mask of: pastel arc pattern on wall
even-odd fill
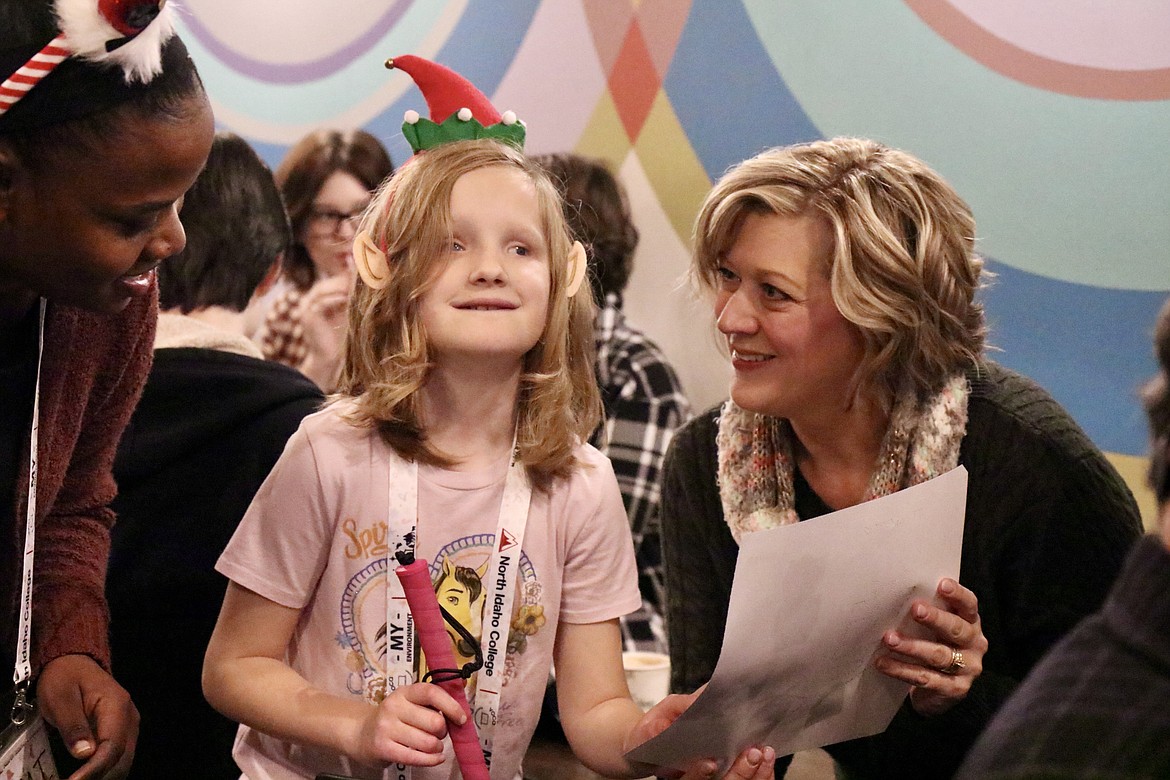
[[[311,126],[361,124],[385,140],[399,162],[409,153],[399,131],[404,110],[424,105],[415,87],[380,68],[386,55],[414,52],[455,68],[492,96],[506,80],[510,94],[539,94],[546,123],[560,111],[583,117],[580,100],[589,100],[588,119],[564,147],[604,156],[619,169],[633,157],[656,201],[641,207],[658,209],[685,248],[695,211],[707,189],[729,166],[770,146],[842,134],[867,135],[917,153],[948,177],[972,204],[980,223],[981,244],[1000,277],[986,295],[997,359],[1037,379],[1065,404],[1099,445],[1126,457],[1145,453],[1144,425],[1134,392],[1152,370],[1148,341],[1153,316],[1170,286],[1170,267],[1162,248],[1170,245],[1170,162],[1163,139],[1170,136],[1170,102],[1161,90],[1170,62],[1135,46],[1091,47],[1037,32],[1035,16],[1061,6],[1065,31],[1087,26],[1088,3],[1037,2],[1031,19],[1011,15],[1014,0],[842,0],[829,4],[774,0],[477,0],[308,3],[303,0],[271,0],[317,36],[305,51],[255,52],[222,36],[221,14],[244,13],[234,0],[191,0],[186,32],[222,123],[249,137],[273,165],[300,133]],[[527,36],[551,29],[577,39],[563,47],[540,41],[547,67],[512,68],[522,52],[538,48]],[[563,89],[555,79],[578,68],[600,71],[599,93]],[[1162,0],[1119,0],[1110,12],[1128,20]],[[987,63],[979,48],[992,38],[1019,56]],[[335,22],[348,9],[366,14],[364,26]],[[559,50],[593,61],[556,62]],[[1103,41],[1120,28],[1092,32]]]

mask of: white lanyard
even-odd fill
[[[27,502],[26,523],[21,586],[21,604],[18,628],[15,669],[13,678],[17,689],[17,702],[13,709],[13,720],[18,717],[18,708],[23,709],[23,688],[31,677],[30,651],[32,612],[32,598],[37,492],[38,431],[39,425],[39,393],[44,334],[44,324],[47,301],[42,297],[39,303],[38,344],[30,441],[29,468],[29,488]]]
[[[484,583],[488,596],[484,603],[481,642],[484,665],[478,672],[477,687],[471,706],[481,746],[490,769],[495,725],[498,721],[506,653],[522,547],[532,490],[524,467],[514,455],[505,480],[499,518]],[[394,550],[414,549],[417,538],[418,494],[418,465],[390,452],[387,564],[387,653],[386,660],[387,692],[415,680],[413,625],[401,583],[392,574],[396,565]],[[398,764],[390,769],[395,780],[410,780],[410,768]]]

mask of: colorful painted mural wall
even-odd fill
[[[411,52],[453,67],[529,124],[529,152],[575,151],[608,159],[629,188],[642,236],[626,309],[665,349],[698,409],[724,396],[728,369],[717,347],[707,306],[682,287],[692,218],[707,188],[728,166],[769,146],[840,135],[868,136],[913,152],[944,174],[971,203],[979,223],[979,246],[997,277],[985,294],[995,359],[1038,380],[1061,401],[1136,487],[1142,483],[1147,439],[1135,390],[1155,370],[1149,342],[1153,320],[1170,282],[1170,3],[1151,0],[664,0],[185,0],[182,24],[223,126],[246,136],[273,165],[294,140],[316,126],[364,127],[384,140],[397,163],[410,153],[399,131],[404,110],[426,105],[405,74],[383,69],[386,56]]]

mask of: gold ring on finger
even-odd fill
[[[941,669],[941,673],[948,675],[955,675],[966,666],[964,660],[962,653],[956,649],[952,649],[952,656],[950,662],[946,667]]]

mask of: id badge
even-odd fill
[[[0,735],[0,778],[21,778],[21,780],[60,780],[52,755],[48,739],[46,723],[39,713],[34,710],[26,713],[26,719],[20,724],[11,724]]]

